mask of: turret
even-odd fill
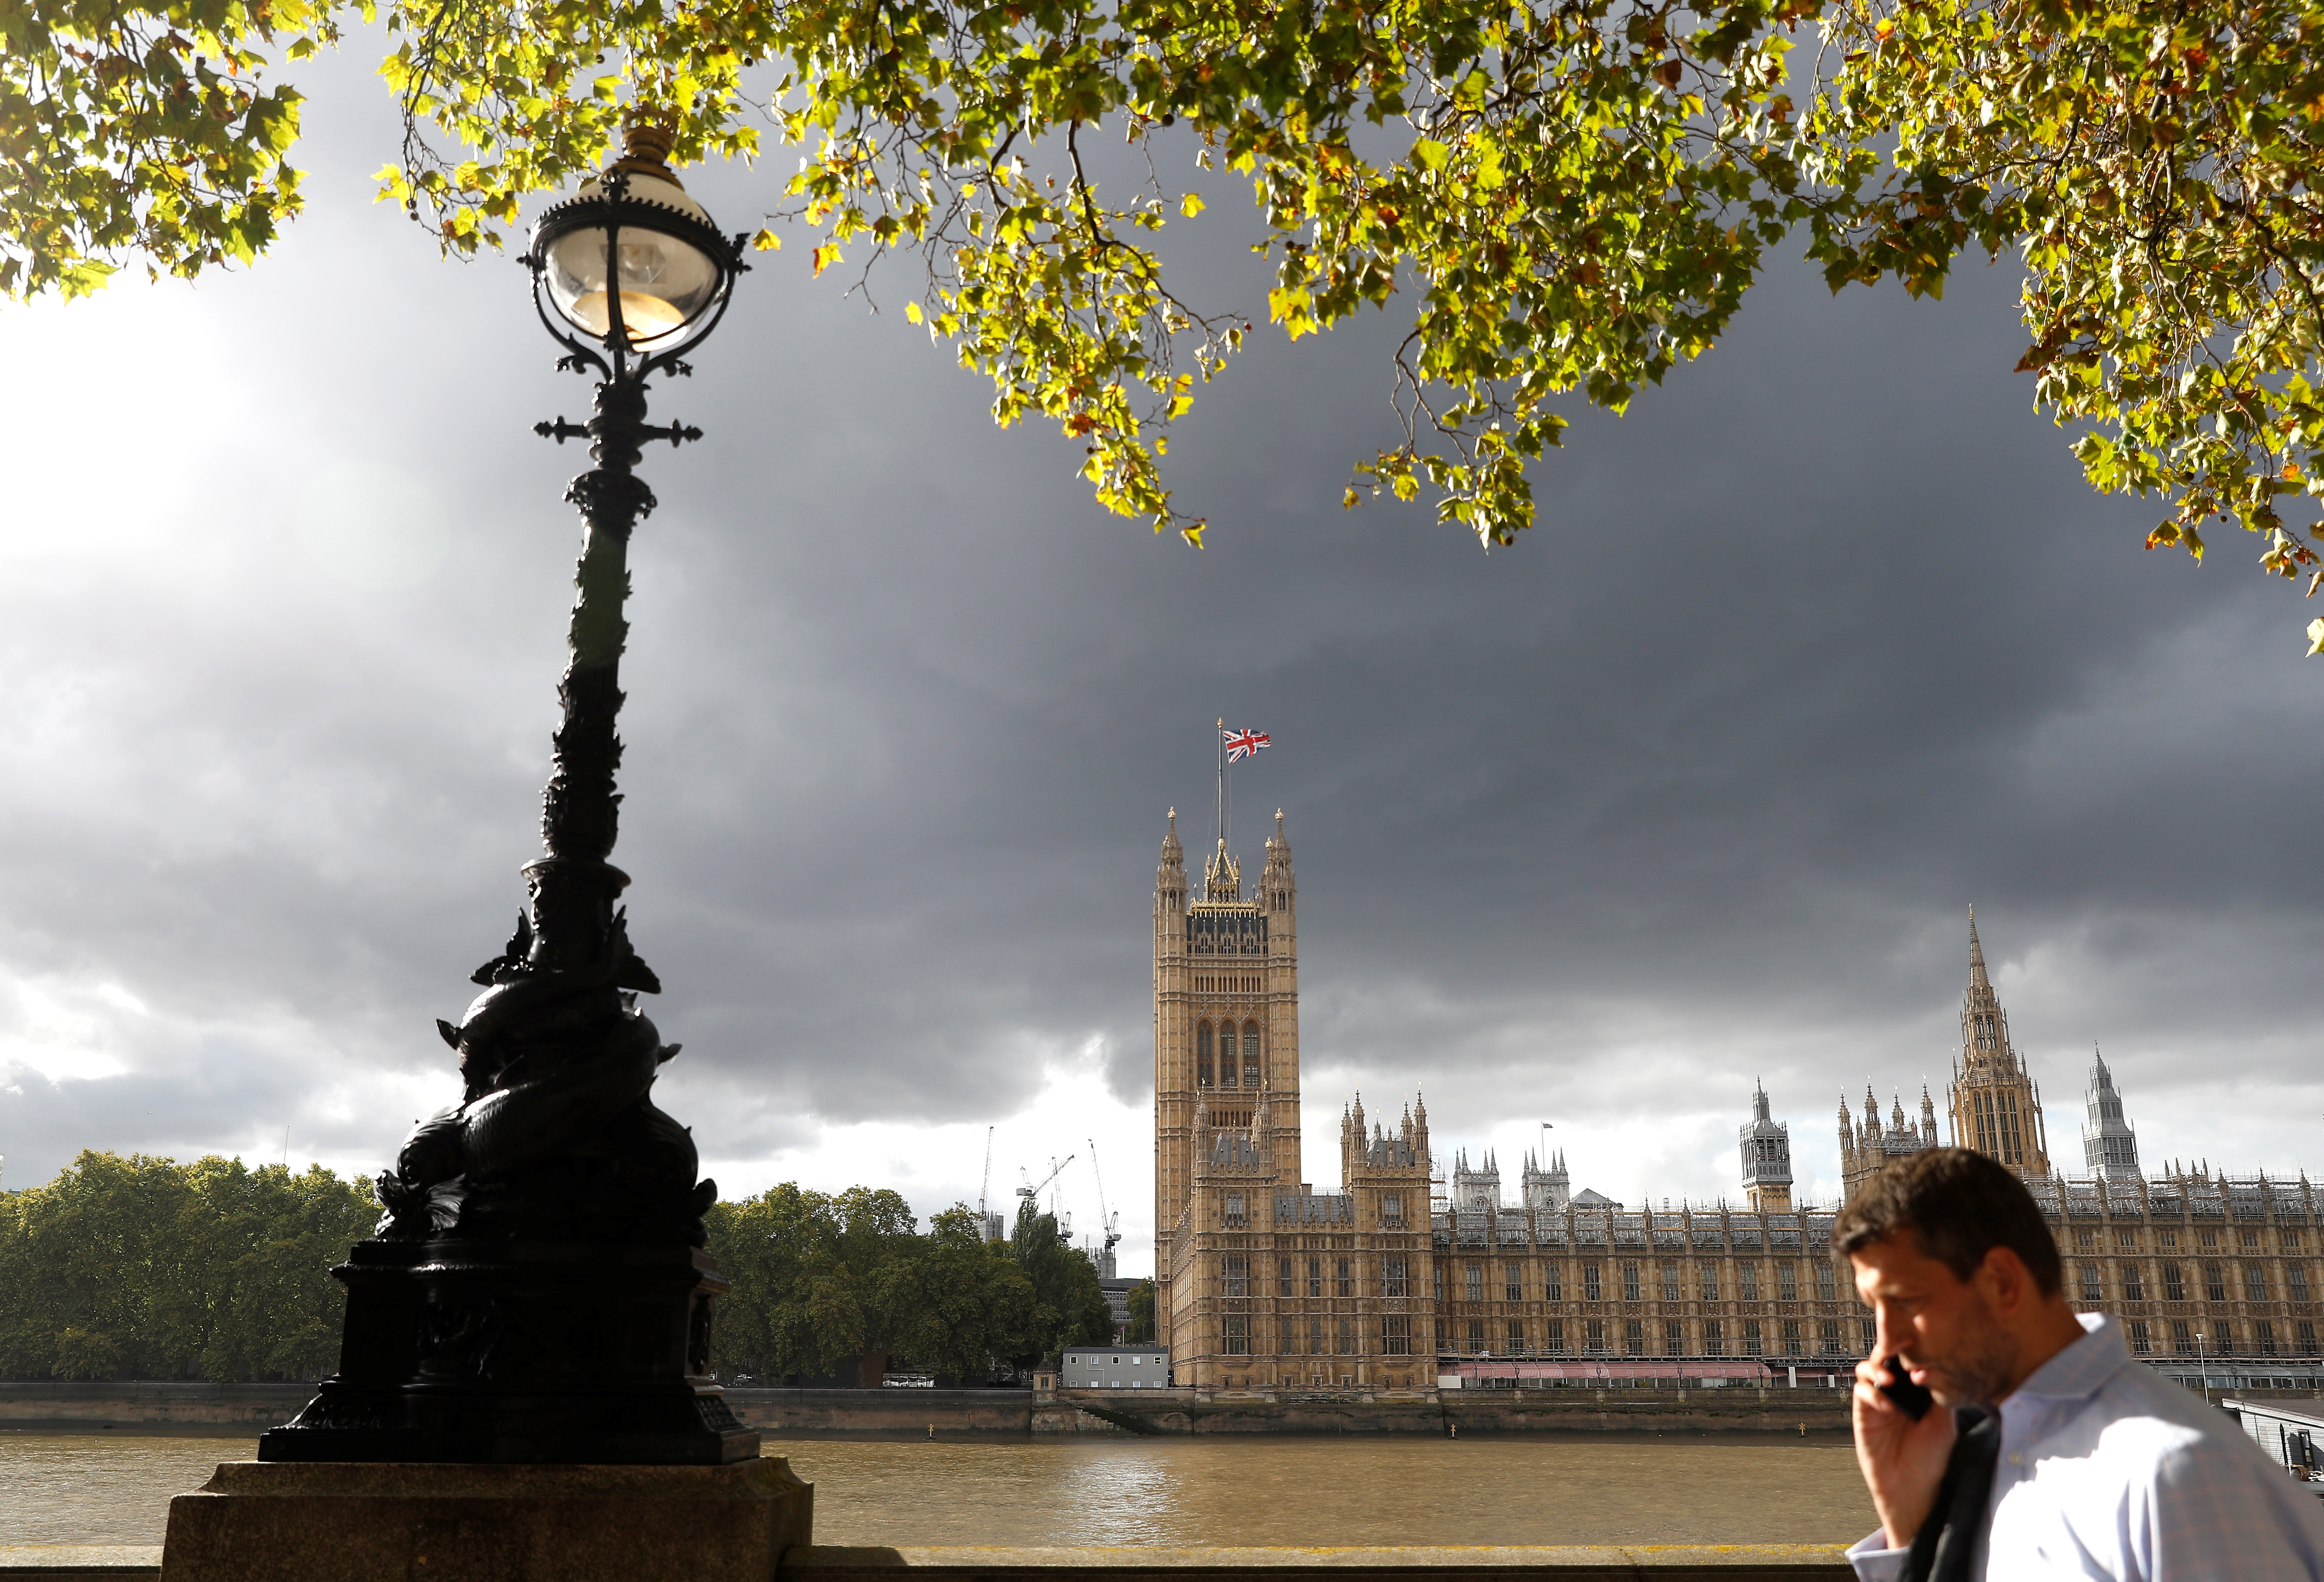
[[[1277,810],[1275,831],[1266,843],[1266,857],[1260,881],[1259,907],[1274,919],[1273,928],[1279,935],[1289,932],[1296,906],[1296,884],[1282,810]]]
[[[1747,1200],[1754,1209],[1790,1209],[1793,1180],[1787,1124],[1772,1121],[1769,1100],[1762,1087],[1755,1082],[1752,1121],[1738,1128],[1742,1182]]]
[[[1569,1204],[1571,1196],[1568,1173],[1560,1151],[1539,1161],[1528,1151],[1521,1180],[1521,1190],[1525,1208],[1536,1214],[1562,1212]]]
[[[1452,1186],[1452,1198],[1454,1208],[1497,1210],[1500,1206],[1499,1179],[1497,1163],[1489,1150],[1478,1166],[1471,1167],[1464,1149],[1456,1153]]]
[[[2140,1175],[2135,1129],[2126,1117],[2121,1096],[2116,1089],[2109,1070],[2095,1045],[2086,1096],[2086,1119],[2082,1135],[2085,1168],[2093,1175],[2117,1180],[2136,1180]]]
[[[1156,909],[1157,919],[1167,917],[1174,919],[1185,910],[1186,880],[1183,848],[1175,826],[1175,807],[1169,810],[1167,831],[1158,864],[1156,893]]]

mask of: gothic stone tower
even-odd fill
[[[2101,1056],[2094,1046],[2092,1066],[2086,1095],[2086,1121],[2083,1133],[2084,1167],[2092,1176],[2135,1183],[2140,1176],[2135,1131],[2125,1115],[2122,1100]]]
[[[1529,1212],[1563,1212],[1571,1202],[1570,1178],[1562,1150],[1545,1151],[1539,1159],[1528,1149],[1521,1179],[1523,1207]]]
[[[1157,1339],[1173,1345],[1173,1277],[1191,1253],[1193,1186],[1221,1131],[1240,1134],[1234,1156],[1265,1161],[1268,1176],[1295,1184],[1301,1177],[1296,882],[1279,810],[1255,897],[1244,895],[1239,864],[1220,839],[1210,856],[1200,897],[1192,900],[1173,810],[1162,850],[1154,900]]]
[[[1771,1120],[1769,1100],[1762,1087],[1755,1082],[1752,1121],[1738,1128],[1742,1182],[1748,1204],[1754,1211],[1791,1210],[1793,1180],[1787,1124]]]
[[[1843,1181],[1843,1201],[1853,1201],[1861,1185],[1889,1161],[1938,1145],[1940,1140],[1932,1100],[1924,1083],[1922,1095],[1918,1128],[1907,1121],[1899,1096],[1892,1096],[1891,1116],[1884,1128],[1871,1086],[1868,1083],[1861,1129],[1852,1120],[1843,1095],[1839,1113],[1839,1134]]]
[[[1989,981],[1971,910],[1969,923],[1970,977],[1961,1016],[1962,1043],[1949,1098],[1954,1143],[1996,1159],[2023,1178],[2041,1179],[2052,1173],[2038,1089],[2011,1043],[2006,1020]]]

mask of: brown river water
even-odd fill
[[[1413,1438],[921,1440],[813,1439],[767,1443],[816,1486],[815,1540],[830,1544],[966,1545],[1518,1545],[1636,1542],[1851,1542],[1876,1525],[1848,1444],[1741,1437],[1684,1439],[1521,1437]],[[0,1543],[159,1544],[170,1497],[202,1484],[217,1462],[254,1457],[254,1438],[0,1433]]]

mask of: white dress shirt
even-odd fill
[[[2221,1411],[2131,1358],[2116,1324],[2100,1314],[2080,1315],[2086,1334],[2043,1365],[1999,1406],[2000,1453],[1995,1469],[1987,1535],[1972,1551],[1970,1575],[1981,1578],[2101,1578],[2158,1582],[2324,1582],[2324,1501],[2275,1464]],[[1877,1531],[1847,1551],[1860,1582],[1895,1582],[1909,1550],[1884,1548],[1886,1533]]]

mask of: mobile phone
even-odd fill
[[[1934,1404],[1933,1394],[1925,1386],[1914,1382],[1896,1356],[1890,1356],[1883,1365],[1888,1374],[1888,1382],[1877,1385],[1881,1392],[1901,1410],[1916,1421],[1923,1418]]]

